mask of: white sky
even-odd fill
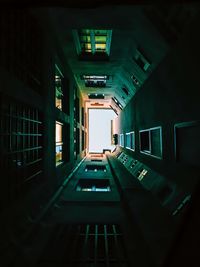
[[[110,149],[112,150],[115,146],[111,145],[111,120],[113,120],[116,116],[116,115],[113,110],[103,109],[89,109],[89,152],[98,152],[102,153],[103,149]]]

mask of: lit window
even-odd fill
[[[135,136],[134,132],[129,132],[131,133],[126,133],[126,148],[133,150],[135,150]]]
[[[103,53],[109,55],[110,51],[110,47],[111,41],[112,30],[103,30],[85,29],[84,29],[76,31],[75,29],[73,32],[77,50],[78,54],[85,53],[95,54],[96,53]]]
[[[59,122],[56,121],[56,129],[55,136],[56,142],[55,146],[56,158],[56,166],[63,162],[63,124]]]
[[[140,182],[148,172],[146,169],[142,169],[141,172],[140,170],[137,177]]]
[[[134,84],[138,86],[140,85],[139,81],[138,80],[135,76],[136,75],[132,75],[131,77],[133,81]]]
[[[62,103],[63,95],[62,80],[63,76],[57,65],[55,65],[55,105],[58,109],[62,110],[63,106]]]
[[[85,86],[88,87],[104,87],[106,86],[106,82],[108,78],[108,76],[106,75],[82,75],[81,78],[84,79],[85,83]]]

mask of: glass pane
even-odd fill
[[[106,47],[106,44],[95,44],[95,46],[96,50],[105,51]]]
[[[91,40],[90,36],[81,36],[80,39],[81,42],[91,42]]]
[[[56,148],[56,163],[63,161],[62,160],[62,145],[57,145]]]
[[[94,30],[95,35],[107,35],[107,30]]]
[[[58,109],[62,110],[62,99],[61,98],[57,98],[56,96],[56,103],[55,104]]]
[[[89,43],[84,43],[80,46],[82,46],[82,50],[86,52],[90,52],[91,50],[91,44]]]
[[[89,29],[82,29],[80,32],[81,35],[90,35],[90,31],[92,30]]]
[[[56,122],[56,144],[58,142],[62,142],[62,127],[63,125],[59,123]]]
[[[101,43],[106,43],[106,40],[107,36],[95,36],[95,42],[98,43],[96,42]]]
[[[135,145],[134,137],[134,133],[131,133],[131,149],[135,149],[134,145]]]

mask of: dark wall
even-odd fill
[[[176,161],[175,157],[174,142],[174,125],[177,123],[199,120],[200,111],[199,98],[199,89],[200,85],[199,76],[199,67],[200,53],[199,48],[200,42],[197,34],[200,23],[200,19],[195,19],[168,53],[165,58],[145,83],[139,90],[119,116],[116,122],[118,134],[128,132],[134,129],[136,138],[136,147],[135,152],[131,152],[134,158],[139,160],[177,184],[182,189],[188,191],[193,188],[198,180],[199,176],[197,171],[199,166],[191,163]],[[159,159],[140,153],[139,142],[139,130],[155,127],[162,126],[163,152],[163,158]],[[199,144],[199,140],[196,135],[195,139],[191,140],[191,145]]]
[[[42,124],[42,162],[40,168],[41,174],[34,178],[30,179],[28,186],[25,186],[26,183],[19,184],[20,178],[22,181],[23,169],[19,174],[19,181],[16,181],[17,166],[11,175],[7,175],[9,170],[1,164],[1,174],[4,173],[2,179],[6,180],[7,187],[3,188],[1,196],[1,205],[3,210],[21,200],[23,205],[17,205],[22,209],[28,209],[27,213],[34,217],[38,214],[39,210],[43,206],[62,183],[64,179],[85,154],[80,152],[78,158],[74,158],[74,93],[75,83],[72,72],[69,68],[62,51],[47,19],[44,21],[39,12],[34,13],[25,9],[21,10],[8,10],[2,10],[1,17],[2,19],[0,24],[1,32],[4,41],[0,45],[1,50],[0,71],[0,109],[2,113],[3,101],[6,99],[12,99],[17,106],[19,104],[28,107],[38,109],[41,115]],[[59,66],[65,78],[66,100],[64,99],[68,105],[65,113],[55,107],[55,63]],[[65,145],[66,150],[64,154],[63,163],[56,167],[55,160],[55,120],[62,122],[67,126],[64,133]],[[3,144],[4,143],[0,142],[1,146],[0,150],[1,162],[5,152]],[[80,100],[80,113],[82,102],[80,93],[78,89],[77,93]],[[23,155],[21,168],[25,168],[25,159]],[[35,27],[32,25],[36,25],[34,31],[30,31],[30,27]],[[14,158],[17,154],[12,155],[14,162],[19,159]],[[1,128],[1,135],[5,134]],[[11,202],[6,200],[11,198]],[[5,121],[5,117],[1,120]]]

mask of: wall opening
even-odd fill
[[[111,129],[112,125],[111,122],[116,116],[112,109],[89,109],[89,152],[98,153],[102,153],[104,149],[108,150],[108,149],[112,151],[115,147],[116,146],[112,144],[112,133]]]

